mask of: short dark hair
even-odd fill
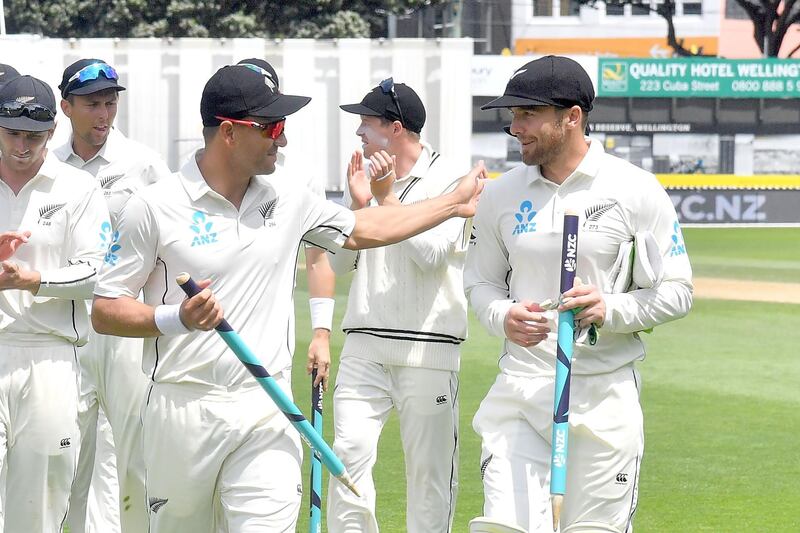
[[[219,129],[219,126],[204,126],[202,130],[202,134],[205,142],[207,144],[213,139]]]

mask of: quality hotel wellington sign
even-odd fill
[[[644,97],[779,98],[800,97],[800,60],[765,59],[759,60],[731,60],[711,58],[676,59],[621,59],[601,58],[599,62],[598,83],[598,95],[608,97]]]

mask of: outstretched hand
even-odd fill
[[[40,285],[41,278],[39,272],[23,269],[17,263],[10,261],[2,261],[0,264],[0,290],[16,289],[17,290],[27,290],[34,294],[38,292]]]
[[[363,155],[361,151],[354,151],[348,164],[347,171],[348,186],[352,202],[351,209],[359,209],[367,206],[371,200],[373,196],[370,190],[370,181],[363,169]]]
[[[396,157],[383,150],[370,155],[370,164],[369,168],[370,178],[370,188],[373,195],[379,204],[384,204],[386,198],[393,195],[393,188],[394,182],[397,178],[396,173]]]
[[[0,233],[0,261],[4,261],[12,257],[20,246],[28,242],[28,238],[32,235],[30,231],[18,232],[12,232],[14,231]]]
[[[474,216],[479,198],[484,186],[484,183],[488,176],[483,160],[480,160],[472,169],[469,173],[462,177],[458,185],[452,192],[456,201],[456,214],[458,217],[467,218]]]

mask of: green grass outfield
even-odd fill
[[[792,332],[797,328],[800,305],[697,300],[688,318],[659,328],[645,339],[649,347],[647,360],[640,365],[644,381],[642,400],[645,412],[646,446],[640,488],[640,503],[635,522],[636,532],[777,532],[800,531],[800,436],[800,360]],[[800,229],[688,229],[683,232],[697,275],[751,279],[800,281]],[[461,459],[459,496],[453,531],[466,532],[468,520],[481,514],[482,492],[478,470],[480,443],[471,426],[471,418],[495,377],[499,340],[490,338],[471,315],[468,341],[464,344],[461,377]],[[405,479],[397,419],[393,415],[383,433],[375,474],[378,496],[378,518],[383,533],[405,532]],[[304,275],[300,275],[297,293],[297,350],[294,377],[295,399],[305,413],[309,413],[310,387],[303,370],[310,331]],[[341,282],[337,288],[336,324],[340,324],[348,288]],[[325,440],[332,441],[331,394],[326,395]],[[308,531],[307,486],[298,531]],[[339,330],[333,335],[332,350],[335,361],[344,338]]]

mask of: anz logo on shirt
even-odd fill
[[[190,226],[191,230],[196,234],[192,240],[191,247],[200,246],[218,242],[217,239],[217,233],[212,231],[213,227],[213,223],[211,221],[207,221],[206,215],[200,211],[195,211],[192,217],[192,223]]]
[[[520,204],[519,211],[515,215],[517,223],[511,235],[517,235],[525,233],[531,233],[536,231],[536,224],[533,220],[537,213],[533,208],[532,204],[529,200],[525,200]]]
[[[105,249],[104,263],[113,266],[116,264],[119,259],[117,252],[121,249],[121,245],[119,243],[119,231],[113,231],[110,222],[106,221],[101,224],[100,236],[101,242],[101,249]]]
[[[687,253],[684,240],[680,228],[679,222],[676,220],[673,225],[673,235],[671,236],[672,242],[670,253],[670,257],[678,256],[683,255]]]

